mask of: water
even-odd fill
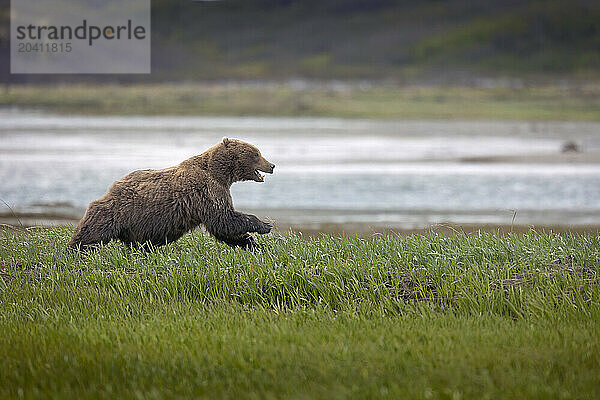
[[[80,216],[89,202],[101,196],[114,180],[135,169],[168,167],[200,153],[226,136],[243,139],[257,145],[265,157],[277,165],[275,175],[267,175],[265,184],[250,182],[234,184],[232,194],[237,208],[297,224],[313,225],[323,223],[363,223],[415,229],[439,222],[510,224],[516,212],[515,222],[522,224],[600,224],[600,165],[593,159],[586,163],[565,163],[554,160],[566,140],[576,140],[588,154],[600,151],[600,123],[594,123],[455,121],[383,121],[306,118],[111,117],[62,116],[31,112],[0,110],[0,198],[17,211],[52,212],[58,210]],[[504,155],[523,157],[502,162],[468,162],[475,157],[495,157]],[[539,155],[549,155],[540,162]]]

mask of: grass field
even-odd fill
[[[83,254],[64,249],[72,228],[51,228],[16,232],[5,231],[0,238],[0,398],[174,398],[195,396],[210,398],[540,398],[597,398],[600,394],[600,238],[596,235],[559,235],[536,233],[514,235],[378,236],[368,239],[322,237],[308,240],[295,236],[270,235],[259,239],[266,249],[254,253],[226,248],[200,232],[189,234],[176,243],[145,254],[117,243]]]
[[[195,84],[179,85],[169,84],[109,85],[61,85],[57,86],[13,85],[0,92],[0,106],[39,109],[59,113],[127,115],[132,114],[159,115],[309,116],[354,118],[461,119],[569,120],[600,120],[600,86],[591,84],[581,87],[562,88],[557,86],[525,87],[521,89],[498,88],[494,89],[482,89],[463,87],[398,87],[343,85],[338,87],[325,84],[321,87],[314,85],[298,89],[289,84],[273,84],[255,85]]]

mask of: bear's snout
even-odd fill
[[[263,160],[262,164],[261,162],[257,169],[263,172],[269,173],[273,173],[275,166],[275,165],[271,163],[264,159]]]

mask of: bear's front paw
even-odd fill
[[[248,220],[252,223],[252,228],[248,230],[251,232],[255,232],[259,234],[266,234],[270,232],[272,230],[273,226],[272,224],[265,222],[262,221],[257,217],[253,215],[249,215],[247,216]]]
[[[260,221],[260,222],[258,225],[256,232],[259,234],[267,234],[272,230],[273,226],[272,224],[265,222]]]

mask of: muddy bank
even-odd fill
[[[489,163],[505,163],[528,164],[596,164],[600,163],[600,152],[596,151],[591,152],[569,152],[546,154],[511,155],[466,157],[460,158],[460,162]]]

